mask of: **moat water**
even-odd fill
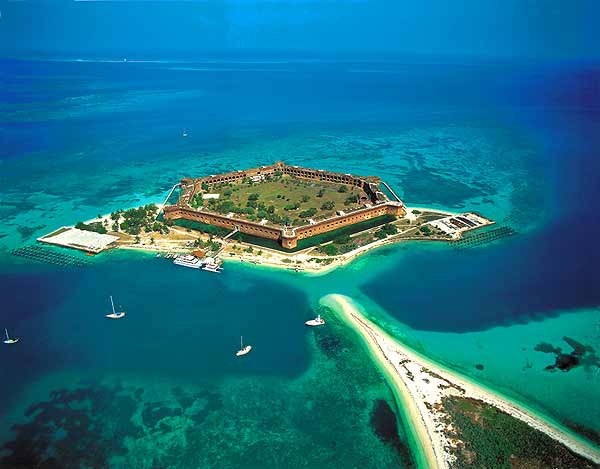
[[[600,200],[600,101],[597,70],[587,67],[508,65],[432,65],[328,63],[236,64],[106,63],[4,61],[0,63],[0,145],[1,167],[0,285],[3,301],[0,324],[22,340],[17,346],[0,348],[0,444],[5,445],[0,460],[5,465],[19,458],[29,464],[54,456],[66,467],[77,461],[117,467],[288,467],[308,461],[314,467],[407,467],[411,459],[399,412],[388,388],[352,333],[326,313],[327,327],[307,330],[302,322],[314,315],[320,298],[329,293],[346,293],[365,306],[370,317],[418,350],[583,432],[600,432],[600,329],[599,218],[593,202]],[[515,236],[478,248],[459,251],[443,244],[410,242],[377,250],[330,274],[316,277],[229,262],[221,276],[182,268],[147,254],[115,252],[96,257],[90,267],[74,271],[24,262],[9,253],[54,228],[117,209],[160,200],[177,179],[279,161],[384,178],[409,205],[478,212],[518,231]],[[572,340],[589,347],[579,364],[565,371],[545,369],[556,361],[543,342],[570,353]],[[122,322],[105,321],[109,294],[129,313]],[[255,348],[243,361],[233,358],[241,334]],[[393,439],[380,437],[395,415],[399,433]]]

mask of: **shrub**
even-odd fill
[[[342,185],[338,188],[338,192],[340,193],[344,193],[348,192],[348,190],[347,186],[343,185]]]
[[[298,203],[294,203],[292,204],[288,204],[284,206],[284,210],[288,211],[295,210],[300,207]]]
[[[335,245],[331,244],[327,244],[329,245],[323,246],[319,249],[325,254],[331,256],[333,256],[338,254],[338,249]]]
[[[103,234],[107,233],[107,231],[105,227],[99,222],[97,222],[86,224],[82,222],[78,222],[74,227],[81,230],[97,232],[98,233]]]
[[[335,205],[333,201],[326,201],[321,205],[321,209],[324,210],[331,210],[333,209]]]
[[[358,196],[354,194],[346,198],[344,204],[347,205],[358,202]]]
[[[382,231],[388,235],[392,235],[397,233],[398,231],[396,225],[389,223],[382,227]]]
[[[313,208],[308,209],[299,213],[299,217],[304,218],[308,218],[313,216],[317,213],[317,209],[313,207]]]

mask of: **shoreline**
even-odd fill
[[[409,348],[363,316],[359,308],[350,298],[341,295],[333,294],[320,299],[322,303],[330,307],[361,336],[371,353],[373,359],[390,380],[391,386],[402,403],[409,402],[408,408],[404,409],[414,428],[415,439],[420,446],[430,467],[449,467],[453,457],[445,448],[448,442],[440,428],[440,417],[425,400],[433,401],[447,395],[456,395],[474,398],[494,407],[522,421],[531,427],[542,432],[575,453],[597,464],[600,464],[600,449],[568,428],[530,408],[428,359]],[[445,383],[447,391],[433,391],[422,383],[423,376],[412,377],[420,372],[425,375],[428,384],[432,376]]]
[[[390,246],[412,241],[450,244],[454,241],[462,239],[464,233],[472,229],[457,232],[456,237],[451,239],[438,236],[421,237],[417,236],[408,236],[402,231],[382,239],[378,239],[347,252],[333,256],[313,255],[316,246],[294,253],[287,252],[239,241],[230,241],[224,245],[221,259],[226,263],[230,262],[245,263],[277,269],[299,272],[313,276],[325,275],[356,260],[366,254],[385,246]],[[173,244],[166,248],[158,244],[147,244],[119,243],[118,249],[144,250],[157,253],[168,251],[181,253],[185,253],[190,250],[184,246]],[[450,216],[457,216],[457,212],[439,211],[434,213]],[[420,210],[416,208],[407,207],[407,217],[411,218],[413,210]],[[494,222],[486,219],[486,223],[479,228],[484,228],[494,224]],[[252,247],[254,252],[246,252],[244,248]],[[322,262],[310,262],[315,258],[321,259]],[[234,250],[232,246],[238,246],[239,250]],[[161,243],[170,243],[162,239]],[[264,254],[257,254],[260,250]],[[408,229],[414,229],[417,225]],[[193,239],[193,235],[187,239]]]
[[[352,234],[351,238],[358,236],[371,236],[372,239],[350,251],[334,255],[326,255],[316,249],[321,245],[309,247],[297,252],[289,252],[239,241],[228,240],[222,244],[219,257],[226,262],[248,263],[278,269],[300,272],[313,276],[325,275],[352,262],[363,255],[384,246],[399,244],[404,241],[426,241],[449,244],[463,238],[463,233],[496,224],[495,222],[475,212],[463,212],[463,216],[473,215],[478,221],[478,225],[454,229],[451,236],[440,232],[425,236],[417,231],[422,227],[433,223],[427,219],[418,221],[422,214],[432,214],[441,218],[458,216],[461,214],[443,210],[429,210],[419,207],[407,207],[404,219],[408,221],[408,225],[399,225],[400,219],[393,223],[398,231],[378,240],[372,234],[382,227],[378,226]],[[108,230],[107,234],[119,237],[114,243],[96,254],[112,249],[120,249],[156,253],[167,253],[185,254],[192,252],[189,242],[206,238],[206,234],[172,226],[166,235],[149,232],[135,236],[119,231]],[[82,223],[100,223],[108,227],[111,222],[111,214],[105,214]],[[164,208],[164,203],[153,203],[157,208],[157,214]],[[61,248],[81,249],[76,246],[59,244]],[[66,226],[62,229],[72,229],[74,226]],[[324,244],[331,244],[331,240]],[[416,229],[417,233],[411,233]]]

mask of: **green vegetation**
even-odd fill
[[[78,222],[75,226],[75,228],[82,230],[91,231],[96,232],[102,234],[106,234],[107,232],[106,228],[99,222],[95,222],[87,224],[86,224],[82,222]]]
[[[313,207],[299,213],[299,217],[304,218],[309,218],[313,216],[317,213],[317,209]]]
[[[384,225],[381,230],[387,235],[393,235],[398,233],[398,229],[397,229],[396,225],[390,223],[385,225]]]
[[[398,229],[396,225],[394,224],[389,223],[385,225],[384,225],[381,229],[377,231],[374,235],[376,239],[384,239],[389,235],[393,235],[398,233]]]
[[[220,243],[216,242],[211,239],[208,240],[210,241],[204,241],[200,239],[196,239],[194,242],[194,247],[200,248],[215,252],[219,250],[221,246]]]
[[[545,467],[578,468],[593,468],[592,464],[584,459],[575,455],[559,443],[523,422],[489,405],[477,400],[457,397],[446,397],[443,401],[444,407],[452,418],[457,438],[465,443],[456,450],[457,459],[455,466],[460,468],[464,467],[483,468],[541,468]]]
[[[347,206],[358,202],[359,198],[357,194],[352,194],[354,195],[349,196],[345,199],[344,204],[345,205]]]
[[[257,222],[265,219],[275,225],[285,225],[300,226],[306,224],[306,219],[315,217],[317,219],[332,216],[337,210],[342,210],[349,205],[358,202],[359,198],[358,189],[345,186],[339,186],[325,182],[306,181],[301,179],[288,176],[283,176],[265,180],[259,183],[251,184],[249,180],[232,186],[228,184],[220,184],[205,188],[201,190],[221,194],[220,199],[202,200],[202,193],[198,193],[192,198],[190,205],[195,208],[203,206],[212,211],[222,214],[234,213],[241,218]]]
[[[162,222],[155,220],[157,208],[155,204],[149,204],[141,207],[129,209],[125,211],[121,210],[111,213],[110,218],[114,222],[112,226],[113,230],[117,228],[131,235],[139,235],[143,229],[147,233],[153,232],[168,233],[170,222]],[[119,225],[120,218],[123,218]]]
[[[338,248],[333,244],[328,244],[324,246],[321,246],[318,250],[325,254],[330,256],[334,256],[338,254]]]
[[[419,230],[422,234],[426,236],[430,236],[432,233],[432,232],[429,226],[425,225],[419,228]]]
[[[324,254],[331,256],[339,254],[343,254],[350,251],[355,250],[358,246],[352,239],[348,233],[342,233],[334,238],[331,244],[328,244],[319,248],[319,251]]]
[[[347,244],[350,240],[350,235],[348,234],[343,234],[333,239],[333,243],[338,244]]]

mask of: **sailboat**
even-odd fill
[[[112,319],[120,319],[126,315],[126,313],[122,311],[120,312],[116,312],[115,309],[114,305],[113,298],[111,295],[110,298],[112,309],[112,313],[106,314],[106,317]]]
[[[243,344],[243,339],[241,335],[240,340],[240,350],[236,352],[236,355],[237,357],[242,356],[247,354],[252,350],[252,346],[248,345],[244,347]]]
[[[317,317],[317,318],[306,321],[305,324],[308,326],[313,326],[311,327],[318,326],[325,324],[325,321],[321,318],[320,313]]]
[[[6,338],[3,342],[6,344],[14,344],[18,342],[19,340],[19,338],[10,338],[8,332],[6,328],[5,329],[5,334]]]

